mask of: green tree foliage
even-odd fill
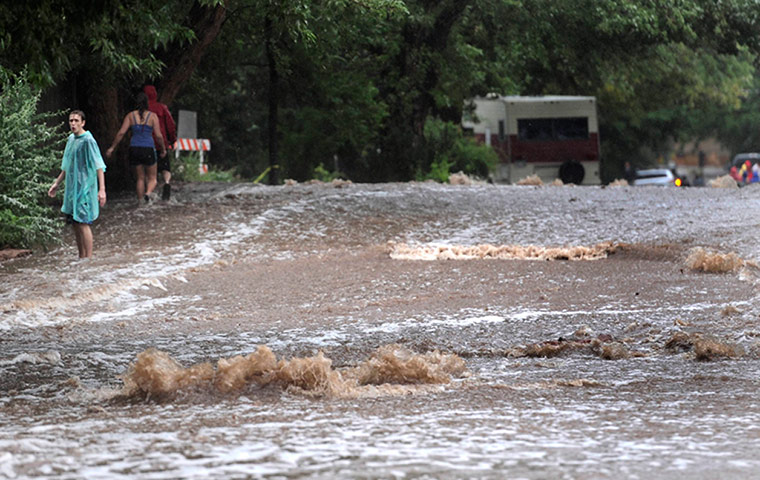
[[[159,74],[164,63],[157,58],[157,53],[171,44],[192,39],[195,33],[182,22],[192,6],[191,2],[158,0],[124,1],[106,0],[98,2],[63,2],[52,0],[42,0],[33,2],[0,2],[0,59],[5,67],[15,71],[26,68],[29,72],[29,79],[34,85],[46,87],[58,82],[71,72],[82,68],[98,73],[109,82],[120,83],[123,78],[154,76]],[[207,0],[203,4],[218,3]]]
[[[55,212],[47,203],[47,192],[52,182],[51,174],[60,163],[61,147],[65,138],[61,125],[53,126],[47,124],[55,115],[37,113],[40,91],[31,86],[25,72],[15,75],[0,69],[0,157],[2,161],[0,172],[0,246],[27,247],[46,244],[58,238],[59,224],[55,219]]]
[[[498,157],[495,151],[488,146],[477,143],[474,139],[464,136],[459,125],[433,118],[430,118],[426,123],[424,130],[424,136],[426,144],[426,150],[429,156],[429,173],[422,169],[417,172],[418,180],[431,179],[442,182],[447,182],[450,173],[461,172],[483,179],[487,178],[498,162]]]
[[[439,1],[409,0],[389,10],[367,9],[370,1],[260,2],[238,1],[212,55],[206,57],[185,101],[220,113],[209,117],[222,161],[234,163],[246,177],[267,169],[273,134],[278,141],[280,173],[302,181],[313,176],[316,165],[329,165],[357,181],[407,180],[446,163],[439,160],[453,154],[425,137],[429,122],[459,122],[464,99],[492,92],[511,94],[577,94],[598,96],[604,172],[611,178],[624,160],[648,161],[673,141],[698,130],[693,118],[708,110],[725,113],[738,107],[754,75],[758,42],[758,6],[755,0],[710,1],[706,0],[612,0],[608,1],[504,0]],[[289,12],[272,26],[278,87],[274,96],[271,83],[271,59],[266,58],[265,6]],[[267,115],[276,96],[278,119]],[[245,58],[244,62],[232,63],[228,58]],[[218,90],[225,78],[230,88]]]
[[[584,94],[598,97],[604,178],[610,179],[624,159],[645,162],[673,141],[688,135],[728,134],[719,121],[698,121],[694,118],[736,119],[752,102],[760,42],[760,5],[757,0],[398,0],[156,0],[65,3],[43,0],[36,2],[5,2],[0,5],[0,63],[18,72],[28,62],[31,78],[40,85],[58,81],[69,73],[94,112],[109,111],[108,118],[88,117],[97,137],[109,138],[130,105],[124,92],[133,92],[151,77],[169,101],[178,93],[174,106],[199,111],[200,131],[214,143],[210,161],[252,179],[264,172],[305,181],[321,163],[358,181],[408,180],[430,169],[445,153],[425,136],[426,124],[439,121],[458,124],[464,99],[492,92],[507,94]],[[200,65],[187,88],[181,89],[197,61]]]
[[[515,84],[521,87],[519,93],[538,94],[554,93],[595,95],[598,99],[603,166],[602,179],[612,180],[627,159],[639,164],[650,162],[673,141],[695,133],[695,118],[703,117],[706,111],[719,111],[725,114],[738,107],[756,73],[756,58],[760,51],[759,4],[754,0],[734,0],[723,2],[704,0],[663,0],[635,1],[627,0],[558,2],[547,0],[524,0],[512,10],[510,23],[522,28],[505,28],[505,35],[498,37],[511,57]]]
[[[196,0],[192,2],[177,0],[106,0],[95,2],[62,2],[54,0],[41,0],[32,2],[0,2],[0,65],[16,73],[26,69],[32,85],[48,88],[58,88],[57,94],[47,98],[58,98],[60,108],[79,108],[87,113],[89,130],[98,138],[108,141],[113,138],[121,123],[124,114],[134,106],[133,97],[145,82],[159,80],[159,90],[168,102],[190,75],[207,45],[214,37],[223,19],[223,0]],[[131,184],[124,148],[109,163],[109,168],[106,174],[110,187],[124,187]]]
[[[203,60],[197,73],[177,102],[180,107],[198,110],[200,127],[214,142],[213,158],[227,167],[236,167],[243,177],[254,178],[270,166],[271,135],[276,135],[279,151],[277,162],[280,177],[305,180],[313,177],[315,169],[320,163],[334,169],[337,157],[338,168],[353,178],[371,178],[366,167],[367,153],[375,149],[381,120],[387,116],[387,110],[373,79],[378,75],[377,60],[367,49],[368,36],[383,37],[383,20],[404,13],[397,2],[384,1],[268,2],[248,0],[236,2],[219,37]],[[268,30],[264,14],[267,8],[279,7],[291,13],[272,17]],[[271,101],[277,98],[277,117],[270,117]],[[276,89],[272,83],[272,68],[276,72],[279,84]],[[267,55],[266,41],[272,42],[271,56]],[[243,59],[237,62],[230,62],[230,58]]]
[[[746,152],[760,152],[760,76],[755,76],[752,85],[740,99],[741,101],[738,108],[721,104],[708,105],[695,114],[686,115],[689,125],[687,137],[699,139],[711,137],[719,138],[723,144],[734,154]]]

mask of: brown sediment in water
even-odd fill
[[[493,388],[499,390],[503,389],[516,390],[548,390],[566,387],[576,388],[587,387],[606,387],[607,385],[593,379],[579,378],[573,379],[557,379],[539,382],[504,384],[490,385],[489,388]]]
[[[627,180],[623,179],[615,179],[614,181],[609,183],[607,187],[620,187],[629,186],[629,182]]]
[[[186,389],[194,388],[212,392],[227,393],[241,390],[250,385],[279,385],[287,390],[312,395],[341,398],[412,393],[414,385],[437,385],[450,383],[452,376],[462,376],[466,371],[464,361],[456,355],[437,352],[418,354],[397,345],[387,345],[380,348],[366,361],[355,367],[339,370],[332,368],[332,361],[320,351],[316,356],[310,357],[277,360],[273,352],[267,346],[259,346],[255,352],[248,355],[218,360],[216,369],[208,362],[185,368],[165,352],[154,349],[149,349],[137,355],[137,359],[123,377],[124,387],[120,394],[126,396],[165,396]]]
[[[32,254],[32,250],[22,249],[13,249],[7,248],[9,249],[0,249],[0,262],[12,259],[23,257]]]
[[[221,392],[228,392],[234,390],[238,390],[250,383],[253,379],[257,379],[260,383],[264,383],[264,379],[267,374],[275,369],[277,363],[275,354],[266,346],[259,346],[255,352],[245,356],[237,356],[227,359],[219,359],[217,363],[217,368],[214,383],[217,389]]]
[[[669,338],[665,344],[666,350],[676,353],[680,353],[693,352],[695,359],[701,361],[708,361],[723,358],[733,358],[741,355],[741,353],[737,347],[731,343],[698,333],[693,333],[677,332]]]
[[[162,395],[168,394],[184,388],[199,386],[203,384],[210,384],[214,377],[214,370],[211,364],[207,363],[198,364],[188,368],[184,368],[167,353],[151,348],[137,355],[137,360],[123,377],[126,392],[140,392],[149,394]]]
[[[39,309],[59,309],[75,307],[89,304],[94,302],[113,297],[117,294],[129,291],[133,289],[145,286],[150,286],[158,288],[165,291],[166,289],[160,278],[150,278],[148,279],[142,279],[126,280],[115,283],[101,286],[78,292],[65,296],[58,295],[50,297],[27,300],[17,300],[5,305],[0,305],[0,311],[7,312],[19,310],[23,311]]]
[[[350,180],[345,180],[338,178],[336,178],[329,182],[325,182],[317,179],[313,179],[306,182],[305,181],[305,185],[320,185],[329,186],[335,188],[341,188],[348,187],[354,183]],[[292,186],[298,183],[297,182],[295,184],[291,184],[288,186]]]
[[[713,188],[726,188],[735,189],[739,188],[738,183],[731,176],[727,174],[716,178],[709,181],[708,185]]]
[[[460,172],[450,174],[448,180],[449,184],[454,185],[471,185],[475,182],[466,174],[462,171],[458,171]]]
[[[617,360],[645,355],[639,352],[631,352],[626,345],[609,335],[602,334],[594,338],[585,338],[581,335],[566,339],[562,338],[536,343],[521,347],[512,348],[506,352],[506,356],[515,357],[531,357],[550,358],[575,353],[594,355],[606,360]]]
[[[462,260],[485,259],[538,260],[592,260],[603,259],[617,250],[618,245],[611,242],[604,242],[591,246],[545,247],[530,245],[525,246],[515,245],[496,245],[484,244],[472,246],[450,246],[446,245],[436,246],[413,246],[402,243],[393,243],[389,244],[391,258],[397,260]]]
[[[521,179],[516,183],[518,185],[541,186],[543,185],[543,181],[541,180],[539,176],[534,174]]]
[[[289,360],[281,360],[278,364],[274,373],[275,378],[287,388],[295,389],[314,394],[338,397],[342,394],[350,392],[353,386],[345,381],[340,373],[332,368],[332,361],[320,351],[315,357],[297,358]]]
[[[597,381],[589,379],[579,378],[580,379],[564,380],[559,380],[555,383],[560,386],[577,387],[592,387],[601,386],[601,384]]]
[[[735,271],[744,266],[746,262],[734,253],[730,253],[724,254],[708,250],[701,247],[696,247],[690,250],[685,262],[686,266],[691,269],[711,273],[726,273]]]
[[[377,349],[369,360],[362,363],[356,371],[358,384],[363,385],[378,385],[387,383],[396,384],[435,384],[448,383],[452,375],[462,375],[466,369],[465,363],[459,356],[443,354],[437,351],[421,355],[415,353],[397,345],[387,345]]]
[[[599,349],[597,349],[599,357],[606,360],[617,360],[629,358],[632,355],[627,348],[623,345],[619,343],[601,345]]]
[[[721,310],[721,315],[724,316],[730,316],[741,313],[741,311],[736,307],[732,305],[728,305]]]
[[[694,342],[694,352],[696,360],[705,361],[715,360],[721,358],[733,358],[739,356],[739,352],[735,346],[725,342],[720,341],[716,339],[706,338],[701,338]]]

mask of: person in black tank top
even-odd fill
[[[136,190],[138,202],[149,203],[153,192],[157,184],[157,167],[154,140],[158,143],[157,148],[162,158],[166,156],[166,146],[158,122],[157,117],[148,110],[148,99],[144,92],[137,95],[137,109],[130,112],[125,116],[121,126],[111,146],[106,152],[106,157],[110,158],[126,133],[131,130],[132,134],[129,150],[129,161],[134,170],[136,181]]]

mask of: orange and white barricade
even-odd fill
[[[204,152],[210,151],[210,140],[206,139],[184,138],[178,138],[174,144],[175,156],[178,160],[180,151],[198,151],[200,156],[199,171],[200,174],[204,174],[208,172],[208,167],[204,161]]]

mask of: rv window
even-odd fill
[[[499,120],[498,124],[498,128],[499,140],[504,142],[505,138],[505,123],[503,120]]]
[[[518,128],[520,140],[549,140],[553,138],[552,129],[552,119],[518,119]]]
[[[573,139],[584,139],[588,138],[588,119],[584,117],[576,117],[574,118],[560,118],[554,119],[554,127],[555,135],[558,140]]]
[[[588,119],[585,117],[574,117],[570,118],[547,118],[525,119],[518,119],[518,135],[520,140],[532,140],[536,141],[549,140],[587,139],[589,135],[588,130]]]

